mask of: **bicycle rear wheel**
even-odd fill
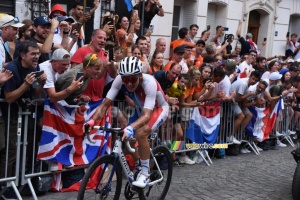
[[[146,199],[161,200],[165,199],[166,196],[171,182],[172,174],[172,164],[171,155],[169,151],[166,147],[162,146],[158,146],[153,149],[152,152],[158,164],[163,176],[163,180],[161,182],[157,183],[152,186],[148,186],[147,185],[145,189],[139,191],[139,199]],[[161,177],[153,158],[151,154],[149,163],[150,171],[150,182],[152,182],[161,178]]]
[[[118,158],[116,161],[115,156],[111,155],[105,155],[96,159],[89,167],[84,176],[78,193],[77,200],[90,199],[112,199],[117,200],[119,199],[122,185],[122,171]],[[111,176],[112,178],[109,185],[108,181]]]

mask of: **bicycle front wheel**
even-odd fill
[[[81,184],[78,194],[77,200],[94,199],[112,199],[117,200],[119,199],[122,185],[122,170],[118,159],[117,159],[112,155],[105,155],[98,158],[90,165],[83,178]]]
[[[165,199],[166,196],[171,182],[172,174],[172,164],[171,155],[169,151],[166,147],[162,146],[158,146],[153,149],[152,152],[158,164],[163,176],[163,180],[151,186],[146,186],[146,188],[142,190],[139,191],[139,199],[143,200],[144,199],[161,200]],[[152,154],[149,161],[150,173],[150,181],[152,182],[161,178],[161,176],[153,158]]]

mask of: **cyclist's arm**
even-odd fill
[[[109,106],[111,105],[112,101],[111,99],[107,98],[105,98],[104,102],[102,102],[100,106],[97,109],[95,113],[92,118],[95,122],[96,121],[102,118],[106,112]]]
[[[143,108],[141,117],[140,117],[133,123],[129,125],[132,126],[134,130],[137,130],[143,127],[144,126],[150,121],[151,117],[153,111],[152,110],[147,108]]]

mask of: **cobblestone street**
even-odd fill
[[[224,159],[219,159],[213,160],[214,164],[209,167],[204,163],[181,167],[174,167],[172,181],[170,190],[166,199],[176,199],[180,200],[189,199],[219,200],[224,199],[236,200],[257,199],[269,199],[274,200],[281,199],[288,200],[292,199],[291,189],[293,174],[296,167],[296,163],[290,153],[294,149],[289,146],[275,150],[270,150],[263,152],[258,157],[254,154],[241,154],[237,156],[228,156]],[[77,192],[65,193],[49,193],[39,197],[39,199],[48,200],[72,200],[76,198]],[[123,180],[123,186],[126,184]],[[120,195],[124,198],[123,194]]]

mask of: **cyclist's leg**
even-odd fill
[[[151,118],[148,124],[136,130],[136,137],[139,144],[139,150],[138,150],[140,158],[141,164],[141,172],[138,176],[136,181],[132,183],[134,184],[133,185],[140,187],[145,187],[148,181],[149,171],[150,148],[150,146],[148,142],[148,137],[151,133],[153,131],[157,130],[159,126],[163,124],[167,117],[169,112],[168,107],[161,107],[153,110],[151,117]]]

